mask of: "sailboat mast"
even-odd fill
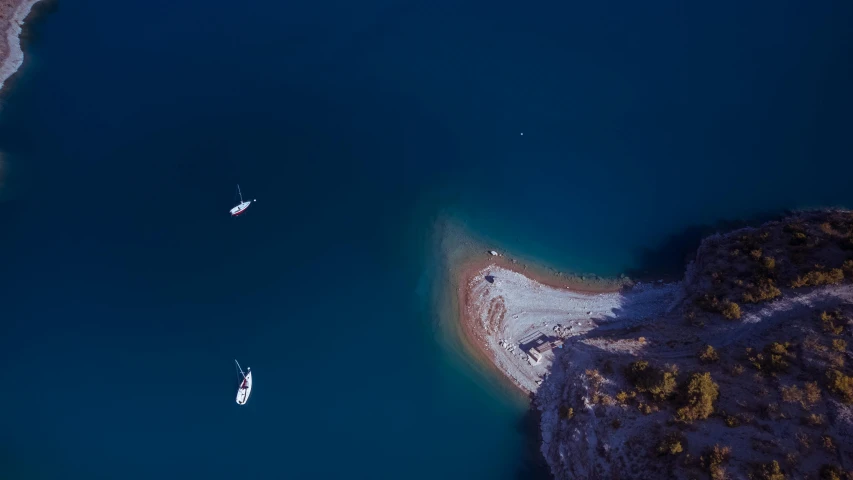
[[[246,376],[239,364],[239,363],[235,358],[235,362],[236,364],[238,369],[243,377],[246,378]]]
[[[237,188],[238,186],[238,192],[240,199],[240,203],[243,203],[242,194],[238,183]]]

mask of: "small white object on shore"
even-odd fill
[[[493,256],[498,256],[498,252],[497,252],[493,250],[492,249],[489,253]]]

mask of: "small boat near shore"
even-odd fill
[[[252,377],[251,368],[247,368],[247,373],[244,373],[236,359],[235,362],[242,377],[240,385],[237,392],[236,401],[239,405],[245,405],[247,402],[251,393],[252,387]]]
[[[244,201],[242,195],[240,188],[238,183],[237,188],[240,201],[241,202],[230,210],[231,216],[238,216],[245,212],[249,207],[253,201],[256,202],[257,200]]]

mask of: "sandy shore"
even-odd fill
[[[8,79],[19,69],[23,62],[23,54],[20,44],[20,35],[23,23],[33,7],[39,0],[8,0],[0,5],[0,31],[5,32],[0,40],[0,90]]]
[[[637,322],[649,320],[673,304],[681,288],[676,284],[637,285],[627,288],[617,282],[581,282],[577,278],[548,273],[529,268],[503,256],[493,256],[486,253],[482,257],[470,259],[455,269],[460,321],[465,343],[477,359],[488,363],[527,395],[534,393],[550,368],[553,354],[547,352],[539,362],[532,362],[525,348],[531,340],[541,335],[551,340],[567,341],[573,337],[585,335],[594,330],[611,326],[623,328]]]

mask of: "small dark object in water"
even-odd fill
[[[491,275],[486,275],[485,278],[486,281],[490,283],[494,283],[495,277]]]

